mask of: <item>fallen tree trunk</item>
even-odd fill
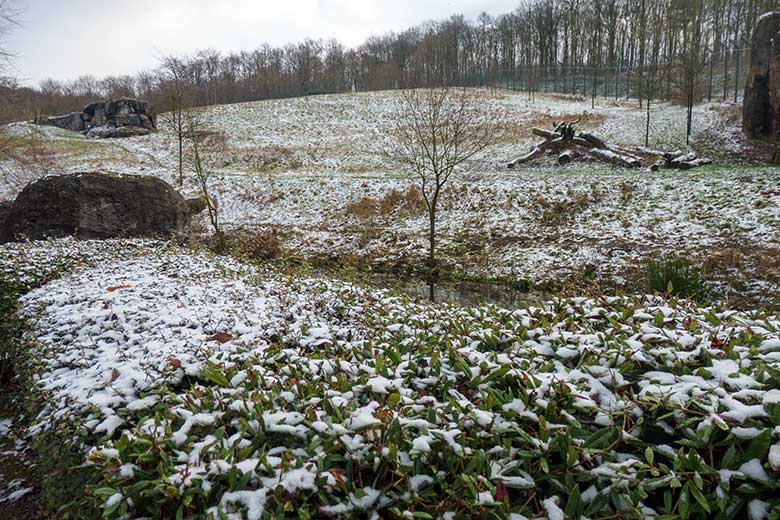
[[[709,159],[697,157],[695,153],[686,154],[680,151],[667,152],[644,147],[626,147],[607,143],[602,137],[586,132],[575,133],[575,128],[579,120],[570,122],[562,121],[554,126],[552,130],[535,127],[531,129],[532,134],[545,139],[532,147],[530,151],[507,164],[508,168],[513,169],[516,165],[525,163],[542,156],[547,152],[557,154],[556,162],[560,165],[569,164],[573,159],[597,160],[629,168],[641,167],[645,161],[652,163],[649,167],[651,171],[657,171],[662,168],[688,169],[712,163]]]
[[[589,133],[581,132],[578,137],[589,143],[590,143],[591,147],[600,148],[606,148],[607,146],[604,140],[597,136]]]
[[[641,161],[636,158],[622,155],[609,150],[597,148],[592,148],[589,153],[595,158],[618,165],[632,168],[641,166]]]
[[[577,136],[572,139],[572,143],[576,145],[587,149],[590,150],[593,146],[590,142],[578,136]]]
[[[667,168],[686,170],[705,165],[713,163],[710,159],[706,158],[691,158],[689,154],[680,158],[671,161],[666,164]]]
[[[508,169],[513,169],[517,165],[525,163],[531,160],[544,154],[544,148],[540,147],[545,143],[541,143],[535,146],[527,153],[515,159],[507,164]]]
[[[631,151],[619,146],[613,145],[606,145],[606,149],[622,156],[628,158],[632,159],[636,161],[641,165],[642,159],[638,156],[631,152]]]
[[[539,128],[534,127],[531,130],[534,135],[548,139],[554,139],[562,136],[557,132]]]

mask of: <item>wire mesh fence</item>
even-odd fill
[[[525,92],[532,96],[538,93],[553,93],[573,95],[595,100],[599,98],[628,99],[634,98],[673,99],[686,95],[689,90],[694,90],[696,100],[740,102],[749,70],[750,48],[731,50],[719,59],[693,63],[672,63],[641,67],[552,66],[526,66],[499,70],[490,80],[490,86]]]

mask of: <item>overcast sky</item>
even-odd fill
[[[225,52],[255,49],[263,43],[279,45],[304,39],[335,37],[347,46],[359,45],[368,36],[407,28],[430,19],[442,19],[459,12],[472,20],[484,11],[494,15],[509,12],[517,6],[519,0],[15,0],[23,24],[6,38],[6,47],[17,55],[14,63],[15,73],[24,83],[35,84],[46,77],[68,80],[87,73],[97,76],[131,74],[143,69],[154,67],[160,54],[186,54],[202,48],[214,48]]]

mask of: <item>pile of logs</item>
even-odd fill
[[[579,119],[571,122],[560,122],[551,130],[539,128],[532,128],[532,133],[545,139],[534,146],[529,152],[508,163],[510,169],[545,155],[557,155],[557,164],[565,165],[576,159],[605,162],[629,168],[637,168],[649,163],[651,171],[656,171],[661,168],[688,169],[712,163],[709,159],[697,157],[695,153],[673,152],[664,152],[644,147],[630,148],[607,144],[602,138],[587,132],[576,132],[576,126],[580,121]]]

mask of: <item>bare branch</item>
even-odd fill
[[[499,122],[504,119],[481,105],[472,91],[460,88],[444,88],[438,89],[402,91],[398,110],[391,123],[392,132],[383,151],[385,157],[404,166],[409,174],[417,183],[425,199],[429,218],[429,263],[433,269],[435,262],[436,215],[442,191],[461,165],[474,158],[497,140],[505,127]]]

